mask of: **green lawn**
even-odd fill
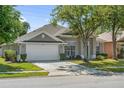
[[[24,62],[18,63],[4,62],[6,61],[2,58],[0,58],[0,72],[14,71],[18,70],[31,71],[38,70],[36,71],[41,70],[43,70],[43,68],[38,67],[34,65],[31,63]]]
[[[16,71],[39,71],[44,70],[44,69],[32,64],[32,63],[23,62],[19,63],[15,63],[7,62],[2,58],[0,56],[0,72]],[[23,73],[9,74],[0,74],[0,77],[19,77],[34,76],[47,76],[48,74],[48,72],[32,72],[34,73],[30,72],[26,72],[28,73]]]
[[[48,72],[30,72],[26,73],[22,73],[10,74],[0,74],[0,78],[6,78],[19,77],[24,77],[37,76],[47,76],[48,74]]]
[[[90,63],[83,62],[82,60],[78,60],[72,61],[74,63],[86,66],[91,68],[95,68],[95,69],[107,71],[118,72],[124,72],[124,60],[122,60],[122,59],[117,61],[112,59],[103,59],[105,60],[98,61],[94,60],[96,61],[90,61]]]

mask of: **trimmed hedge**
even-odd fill
[[[61,53],[60,56],[60,60],[65,60],[66,58],[65,54],[63,53]]]
[[[5,53],[5,57],[6,61],[10,61],[14,62],[18,61],[15,59],[17,58],[16,53],[16,51],[14,50],[5,50],[4,53]]]
[[[81,60],[82,59],[80,55],[78,55],[74,58],[77,60]]]
[[[96,56],[97,61],[98,60],[102,60],[106,58],[105,57],[101,55],[100,55]]]
[[[95,55],[98,56],[103,56],[105,59],[108,58],[108,54],[106,53],[99,53]]]
[[[21,54],[20,56],[22,61],[25,62],[27,58],[27,54]]]

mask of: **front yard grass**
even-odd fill
[[[2,58],[0,58],[0,72],[14,71],[18,71],[20,70],[24,71],[22,70],[27,71],[34,71],[43,70],[43,68],[38,67],[34,65],[31,63],[23,62],[17,63],[7,62]]]
[[[24,77],[37,76],[47,76],[48,74],[48,72],[29,72],[25,73],[17,73],[11,74],[13,73],[5,74],[0,74],[0,78],[6,78],[19,77]]]
[[[99,60],[90,61],[90,63],[87,63],[81,60],[79,60],[71,61],[74,63],[88,67],[97,69],[98,70],[108,71],[115,72],[124,72],[124,60],[121,59],[119,60],[107,59],[102,60],[98,61]]]
[[[3,60],[5,59],[0,57],[0,72],[4,72],[19,71],[40,71],[44,70],[44,69],[32,64],[32,63],[25,62],[17,63],[5,62],[7,61]],[[48,72],[23,72],[25,73],[21,72],[23,73],[16,73],[12,74],[12,73],[7,74],[6,72],[6,74],[0,73],[0,78],[3,77],[20,77],[35,76],[47,76],[48,74]]]

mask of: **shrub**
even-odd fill
[[[21,54],[20,56],[22,61],[25,62],[27,58],[27,54]]]
[[[120,50],[120,54],[118,54],[118,58],[124,58],[124,49],[122,47]]]
[[[75,60],[75,56],[69,56],[71,57],[65,59],[71,60]]]
[[[80,55],[78,55],[74,58],[77,60],[81,60],[82,59]]]
[[[63,53],[61,53],[60,56],[60,60],[65,60],[66,58],[65,54]]]
[[[5,53],[5,57],[6,61],[9,61],[16,62],[16,57],[17,59],[16,55],[16,51],[14,50],[5,50],[4,53]]]
[[[108,54],[106,53],[99,53],[95,55],[98,56],[103,56],[105,59],[108,58]]]
[[[101,55],[99,55],[95,58],[98,60],[102,60],[106,58],[105,57]]]

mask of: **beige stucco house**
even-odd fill
[[[28,61],[35,60],[59,60],[60,58],[60,54],[63,53],[69,58],[70,57],[77,57],[75,56],[79,55],[83,58],[84,57],[83,46],[81,39],[76,36],[71,35],[69,34],[69,30],[67,28],[57,25],[58,26],[54,26],[51,24],[46,24],[48,25],[44,25],[44,26],[37,29],[18,38],[17,39],[14,43],[6,45],[2,45],[2,55],[4,55],[4,50],[9,49],[11,49],[16,50],[17,54],[17,55],[22,54],[27,54],[27,59]],[[88,48],[89,48],[88,54],[88,58],[91,59],[96,57],[96,39],[97,38],[93,37],[89,40]]]

